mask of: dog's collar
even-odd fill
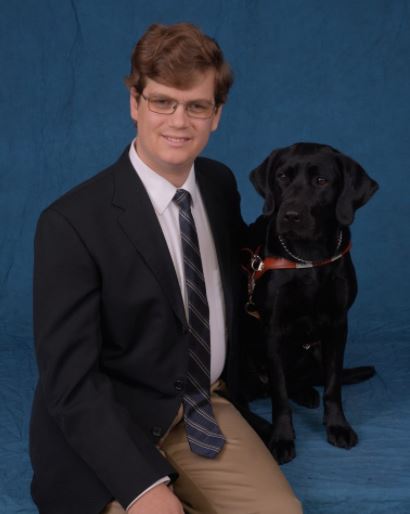
[[[307,260],[300,257],[291,252],[283,236],[282,235],[278,235],[278,239],[282,248],[293,260],[303,264],[310,264],[314,261]],[[344,231],[340,230],[337,237],[337,242],[336,247],[334,253],[336,255],[338,255],[339,251],[342,246],[343,238],[343,232]],[[307,266],[310,267],[312,266]]]
[[[320,267],[334,262],[338,260],[348,253],[351,250],[352,244],[350,240],[341,251],[332,257],[316,261],[311,261],[299,259],[299,263],[282,257],[274,256],[268,256],[263,259],[260,255],[261,250],[261,246],[257,247],[255,251],[253,251],[249,248],[243,248],[242,250],[250,255],[249,264],[243,267],[252,277],[254,280],[258,280],[266,272],[270,270],[287,269],[302,269]]]
[[[340,259],[350,251],[352,246],[351,241],[350,240],[343,250],[332,257],[326,259],[315,261],[311,261],[295,262],[282,257],[269,256],[264,259],[262,259],[259,255],[260,248],[254,253],[252,255],[250,263],[251,270],[255,273],[255,280],[258,280],[266,271],[278,269],[302,269],[320,267],[334,262]]]

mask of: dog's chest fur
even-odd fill
[[[344,314],[353,302],[356,292],[356,281],[350,256],[346,256],[338,261],[321,267],[304,269],[288,269],[267,271],[257,284],[254,295],[254,299],[262,318],[262,322],[268,320],[272,321],[272,317],[282,337],[288,341],[292,340],[302,342],[321,338],[323,332],[338,318]]]

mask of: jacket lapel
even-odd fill
[[[231,247],[230,243],[231,239],[229,232],[229,224],[227,214],[228,206],[226,206],[226,201],[219,189],[212,181],[207,173],[206,167],[199,158],[195,163],[196,178],[206,210],[212,233],[216,250],[224,295],[227,320],[229,329],[232,319],[232,311],[233,305],[232,300],[231,255]]]
[[[172,260],[164,236],[148,194],[129,160],[127,149],[121,157],[116,166],[114,177],[115,187],[114,191],[113,204],[121,209],[118,219],[119,224],[158,281],[170,303],[171,307],[184,326],[187,324],[180,288]]]

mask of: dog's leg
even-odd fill
[[[271,315],[265,334],[267,347],[269,386],[272,408],[272,430],[268,445],[271,452],[280,465],[290,461],[296,456],[294,438],[295,440],[295,434],[292,421],[292,416],[288,398],[285,375],[282,361],[280,353],[280,344],[277,334],[277,323],[274,315]]]
[[[347,334],[347,319],[345,318],[339,323],[334,325],[327,335],[322,346],[325,375],[324,406],[324,424],[326,425],[327,437],[328,442],[333,445],[342,448],[349,449],[356,445],[358,441],[357,435],[348,422],[343,411],[341,390],[344,352]]]
[[[292,363],[291,369],[286,370],[288,393],[290,399],[294,402],[308,408],[316,408],[320,406],[321,400],[320,394],[313,386],[316,382],[318,376],[321,376],[321,383],[323,386],[323,370],[320,340],[314,343],[315,347],[310,347],[306,348],[300,344],[292,347],[290,355],[286,361]]]

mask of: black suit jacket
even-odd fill
[[[30,451],[34,473],[31,492],[41,514],[92,514],[98,512],[114,497],[125,507],[142,491],[164,475],[176,476],[175,472],[156,448],[156,444],[174,419],[181,402],[187,369],[187,323],[177,278],[162,231],[149,198],[129,160],[127,148],[117,163],[63,196],[43,212],[38,223],[35,245],[34,300],[35,341],[39,371],[39,380],[34,399],[31,423]],[[233,175],[223,164],[199,157],[195,163],[197,180],[209,219],[218,257],[226,307],[228,351],[224,376],[234,399],[237,391],[238,352],[235,347],[237,327],[238,250],[244,225],[240,214],[239,197]]]

